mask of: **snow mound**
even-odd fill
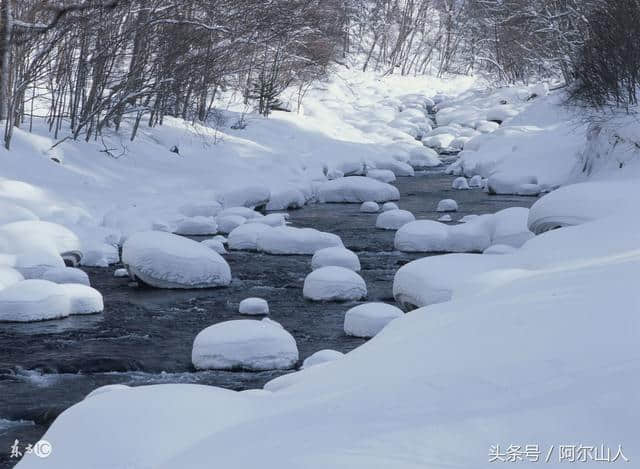
[[[317,250],[329,247],[343,247],[340,237],[334,234],[323,232],[310,228],[295,228],[286,226],[282,226],[259,232],[256,244],[259,251],[261,251],[272,254],[314,254]]]
[[[415,220],[415,216],[409,211],[397,209],[398,210],[391,210],[380,213],[376,220],[376,227],[381,229],[390,230],[397,230],[406,224]]]
[[[231,250],[249,250],[254,251],[258,249],[257,244],[257,240],[260,234],[273,229],[271,226],[260,223],[246,223],[239,226],[229,233],[228,240],[228,245]]]
[[[92,244],[84,247],[80,265],[91,267],[107,267],[120,261],[120,257],[118,247],[115,245],[104,243],[100,243],[98,244]]]
[[[318,189],[318,197],[320,202],[341,203],[360,203],[366,201],[371,201],[382,202],[390,200],[398,200],[400,196],[398,189],[392,185],[369,178],[360,176],[351,176],[321,183]]]
[[[217,202],[213,201],[214,202],[202,202],[185,204],[178,209],[179,212],[186,217],[192,218],[193,217],[209,217],[207,218],[215,217],[223,208],[221,204]]]
[[[231,280],[231,272],[228,264],[218,253],[195,241],[165,232],[149,231],[135,233],[127,239],[123,246],[122,261],[128,267],[130,273],[144,283],[159,288],[208,288],[228,285]]]
[[[408,163],[415,169],[419,169],[428,168],[440,165],[441,162],[436,151],[430,148],[421,145],[412,147],[409,151],[409,158]]]
[[[400,177],[410,177],[415,175],[413,167],[406,163],[400,161],[394,160],[385,160],[387,161],[376,162],[376,167],[380,170],[387,170],[392,172],[395,176]]]
[[[244,223],[248,224],[257,223],[266,225],[274,227],[285,225],[286,221],[289,216],[287,213],[272,213],[264,216],[249,219]]]
[[[197,335],[194,341],[192,352],[192,363],[196,369],[218,369],[222,370],[241,369],[254,371],[292,368],[298,362],[298,351],[295,339],[284,329],[266,321],[248,320],[233,320],[219,323],[206,328]]]
[[[266,205],[270,197],[270,191],[268,187],[261,185],[255,185],[253,186],[243,186],[237,189],[225,192],[218,200],[225,208],[230,207],[258,207]]]
[[[239,313],[247,315],[265,315],[269,314],[269,308],[268,303],[265,299],[254,297],[250,297],[252,298],[247,298],[241,301],[239,305]]]
[[[0,290],[23,280],[25,279],[22,274],[17,270],[6,266],[0,265]]]
[[[366,176],[373,179],[386,183],[392,182],[396,180],[396,176],[394,172],[388,169],[371,169],[367,171]]]
[[[367,293],[366,285],[363,279],[358,274],[347,268],[334,266],[326,266],[313,271],[305,278],[303,290],[303,297],[316,301],[341,301],[358,300],[366,297]]]
[[[367,201],[362,203],[360,207],[360,212],[367,213],[376,213],[380,210],[380,206],[375,202],[371,201]]]
[[[0,322],[24,322],[54,319],[65,317],[70,314],[70,299],[63,286],[46,280],[34,279],[28,279],[13,284],[0,291]]]
[[[438,218],[438,221],[443,222],[451,222],[452,220],[452,219],[451,215],[447,214],[445,214]]]
[[[352,308],[346,312],[344,320],[344,330],[346,334],[357,337],[368,338],[374,337],[377,334],[390,322],[395,319],[403,316],[404,314],[398,307],[384,303],[366,303]]]
[[[79,269],[70,267],[54,267],[48,269],[43,272],[42,279],[61,284],[68,283],[75,283],[90,286],[89,276],[83,271]]]
[[[17,204],[2,200],[0,200],[0,226],[13,222],[35,220],[40,218],[30,210]]]
[[[483,254],[490,254],[497,255],[510,254],[514,252],[516,248],[512,246],[503,244],[494,244],[483,251]]]
[[[219,240],[215,239],[209,239],[201,241],[201,244],[214,251],[219,254],[224,254],[227,252],[225,248],[223,243]]]
[[[297,188],[293,187],[287,187],[289,188],[284,188],[271,193],[271,198],[266,206],[266,210],[273,211],[300,208],[304,206],[306,202],[305,194]]]
[[[245,223],[247,219],[245,217],[238,215],[221,215],[216,218],[218,229],[221,233],[228,234],[238,227]]]
[[[218,214],[219,217],[232,216],[240,216],[248,220],[251,219],[260,218],[264,217],[264,215],[248,207],[237,206],[235,207],[226,208]]]
[[[452,188],[458,190],[466,190],[470,189],[467,179],[464,177],[459,177],[455,179],[454,180],[452,184]]]
[[[79,314],[90,314],[102,312],[104,308],[103,298],[100,292],[88,285],[75,283],[68,283],[60,285],[68,296],[70,303],[70,314],[76,315]]]
[[[387,202],[382,205],[382,211],[384,212],[392,210],[398,210],[399,208],[397,204],[393,202]]]
[[[329,349],[325,349],[314,353],[305,359],[303,363],[301,368],[303,369],[307,368],[324,363],[330,362],[344,357],[344,353],[334,350]]]
[[[214,218],[202,216],[191,217],[182,219],[177,222],[174,232],[175,234],[184,235],[190,235],[194,236],[201,235],[213,235],[217,233],[217,224]]]
[[[126,268],[119,268],[114,271],[114,277],[119,278],[124,278],[129,276],[129,274]]]
[[[470,178],[468,182],[470,187],[475,188],[480,188],[484,187],[484,183],[483,178],[479,175],[475,175]]]
[[[543,189],[538,183],[537,177],[533,176],[519,176],[504,172],[495,172],[488,178],[487,185],[487,189],[490,194],[495,194],[499,195],[506,194],[513,194],[527,196],[535,196],[540,194]]]
[[[452,199],[442,199],[438,204],[436,210],[438,212],[454,212],[458,210],[458,205],[456,201]]]
[[[330,247],[316,251],[312,257],[311,264],[313,270],[328,266],[336,266],[345,268],[356,272],[361,270],[361,268],[358,256],[350,250],[343,247]]]

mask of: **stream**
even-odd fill
[[[227,288],[202,290],[161,290],[129,287],[127,278],[114,278],[113,273],[118,266],[85,269],[93,286],[104,295],[105,313],[34,323],[0,324],[0,468],[11,468],[17,461],[8,454],[16,438],[22,447],[38,440],[57,416],[99,386],[120,383],[134,386],[165,383],[193,383],[219,386],[236,390],[260,387],[283,372],[195,371],[191,364],[191,347],[196,334],[209,325],[226,320],[248,318],[237,313],[239,301],[250,296],[262,297],[269,302],[271,318],[281,323],[296,339],[300,354],[300,361],[319,350],[327,348],[347,352],[362,344],[365,340],[346,336],[343,331],[344,312],[357,303],[313,303],[302,298],[302,288],[305,277],[310,271],[310,256],[282,256],[233,251],[223,256],[230,264],[234,282]],[[376,230],[375,225],[376,214],[359,213],[359,204],[316,204],[290,212],[292,226],[310,227],[340,235],[345,246],[358,254],[369,293],[367,301],[393,302],[392,285],[394,274],[400,266],[425,255],[401,253],[393,250],[394,231]],[[441,214],[434,212],[438,201],[444,198],[455,198],[461,208],[451,216],[456,220],[467,214],[491,213],[512,206],[530,206],[536,198],[513,196],[490,196],[480,190],[458,191],[450,189],[452,178],[440,169],[416,173],[416,177],[400,178],[394,183],[401,192],[400,208],[413,212],[417,219],[438,219]]]

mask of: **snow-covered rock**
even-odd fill
[[[201,235],[213,235],[217,233],[217,224],[214,218],[202,216],[196,216],[179,220],[176,224],[176,227],[174,231],[175,234],[184,235],[190,235],[194,236]]]
[[[409,151],[409,158],[408,163],[415,169],[430,168],[441,164],[437,152],[431,148],[423,146],[413,146]]]
[[[13,222],[33,220],[39,220],[38,216],[30,210],[17,204],[8,201],[0,200],[0,226]]]
[[[271,195],[268,187],[262,185],[246,186],[244,185],[240,187],[226,192],[220,196],[218,201],[226,208],[231,207],[237,207],[241,206],[246,207],[258,207],[266,205]]]
[[[113,244],[101,243],[94,244],[91,244],[82,248],[82,257],[79,265],[90,267],[107,267],[110,265],[118,263],[120,260],[119,250],[117,246]]]
[[[384,303],[367,303],[351,308],[346,312],[344,320],[344,330],[346,334],[353,336],[365,338],[369,338],[373,337],[377,334],[390,322],[395,319],[403,316],[404,314],[398,307]]]
[[[326,266],[313,271],[305,278],[303,290],[303,297],[316,301],[341,301],[358,300],[366,297],[367,293],[366,285],[363,279],[358,274],[351,270],[343,267],[331,266]]]
[[[385,211],[379,214],[376,220],[376,227],[381,229],[390,230],[397,230],[406,224],[415,220],[415,216],[409,211],[397,209],[398,210],[393,210]]]
[[[494,244],[483,251],[483,254],[496,254],[500,255],[505,254],[509,254],[515,251],[517,249],[514,247],[509,245],[501,244]]]
[[[61,284],[66,283],[74,283],[83,284],[89,286],[90,284],[88,275],[83,271],[79,269],[70,267],[54,267],[48,269],[43,272],[42,279]]]
[[[393,202],[387,202],[382,205],[382,211],[384,212],[394,210],[398,210],[399,208],[397,204]]]
[[[456,201],[452,199],[444,199],[440,201],[439,202],[436,209],[437,212],[454,212],[458,210],[458,205]]]
[[[102,312],[104,308],[103,298],[100,292],[88,285],[75,283],[66,283],[61,285],[61,286],[68,296],[70,304],[70,314],[74,315],[85,314],[92,314]]]
[[[268,303],[265,299],[254,297],[246,298],[241,301],[239,305],[239,313],[247,315],[265,315],[269,314],[269,308]]]
[[[46,320],[67,317],[70,313],[70,299],[62,285],[45,280],[35,279],[30,279],[13,283],[0,291],[0,322],[24,322]]]
[[[169,233],[149,231],[136,233],[128,238],[123,246],[122,260],[131,274],[146,284],[159,288],[208,288],[228,285],[231,280],[231,272],[228,264],[218,253],[195,241]]]
[[[79,261],[82,257],[81,244],[78,238],[72,231],[61,225],[55,223],[37,220],[29,220],[10,223],[0,226],[0,251],[11,253],[28,255],[36,262],[32,255],[35,251],[52,256],[58,255]],[[45,264],[57,267],[57,264]]]
[[[493,229],[491,233],[491,238],[492,244],[500,244],[509,245],[517,248],[523,245],[525,242],[534,237],[533,233],[529,231],[528,224],[529,209],[522,207],[512,207],[496,212],[493,216]]]
[[[246,223],[239,226],[229,233],[228,240],[228,245],[231,250],[251,250],[253,251],[258,249],[257,240],[260,234],[273,229],[271,226],[260,223]]]
[[[207,218],[215,217],[223,208],[221,204],[215,201],[209,202],[201,202],[184,204],[179,208],[179,212],[183,215],[190,218],[193,217],[209,217]]]
[[[287,213],[271,213],[261,217],[257,217],[249,219],[245,222],[247,224],[258,223],[274,227],[285,225],[286,221],[289,216]]]
[[[414,171],[413,167],[406,163],[400,161],[394,160],[384,160],[376,163],[376,167],[381,170],[387,170],[392,172],[395,176],[400,177],[409,177],[414,176]],[[389,180],[384,182],[390,182]]]
[[[298,349],[294,338],[284,329],[266,321],[248,320],[233,320],[215,324],[201,331],[195,338],[192,351],[192,363],[196,369],[219,369],[223,370],[236,369],[242,369],[254,371],[291,368],[298,362]]]
[[[114,271],[114,277],[119,278],[124,278],[129,276],[129,273],[126,268],[119,268]]]
[[[486,120],[481,120],[476,123],[475,128],[478,132],[485,133],[489,133],[493,132],[499,128],[500,126],[498,123]]]
[[[244,217],[239,215],[221,215],[216,218],[218,229],[221,233],[228,234],[238,227],[244,224],[248,220]]]
[[[371,201],[367,201],[362,203],[360,207],[360,212],[367,213],[376,213],[380,210],[380,206],[375,202]]]
[[[330,362],[336,360],[340,359],[345,356],[343,353],[335,350],[328,349],[324,349],[314,353],[308,357],[304,360],[301,368],[303,369],[307,368],[324,363]]]
[[[340,237],[334,234],[323,232],[310,228],[297,228],[285,226],[281,226],[263,231],[258,234],[256,245],[258,250],[272,254],[314,254],[317,250],[329,247],[343,247]]]
[[[360,203],[366,201],[371,201],[382,202],[390,200],[398,200],[400,196],[398,189],[392,185],[370,178],[358,176],[352,176],[321,183],[318,189],[318,197],[320,202],[347,203]]]
[[[317,250],[313,256],[311,262],[311,266],[313,270],[328,266],[336,266],[343,267],[356,272],[361,270],[361,268],[358,256],[350,250],[343,247],[331,247]]]
[[[452,184],[452,188],[458,190],[466,190],[470,189],[467,179],[464,177],[459,177],[455,179],[454,180]]]
[[[487,189],[490,194],[512,194],[528,196],[535,196],[541,193],[543,188],[539,185],[536,176],[518,176],[510,173],[496,172],[489,177],[487,183]]]
[[[235,207],[230,207],[223,210],[218,214],[218,217],[235,216],[241,216],[247,220],[264,217],[263,214],[250,208],[241,206],[233,206]]]
[[[446,133],[444,134],[435,135],[424,139],[423,138],[422,142],[424,146],[434,149],[444,149],[449,147],[456,137],[453,135]]]
[[[213,239],[207,239],[202,241],[201,240],[201,244],[213,250],[219,254],[224,254],[227,252],[225,248],[223,243],[219,240]]]
[[[405,225],[397,231],[394,243],[396,249],[405,252],[481,252],[491,244],[490,231],[485,222],[481,221],[452,226],[430,220],[418,220]]]
[[[300,208],[304,206],[306,202],[305,194],[299,189],[295,187],[287,187],[271,192],[271,197],[266,206],[266,210],[273,211]]]
[[[475,188],[480,188],[484,187],[484,184],[482,176],[478,175],[474,175],[469,179],[468,183],[470,187]]]
[[[367,177],[386,183],[392,182],[396,180],[396,176],[392,170],[386,169],[369,169],[367,172]]]
[[[438,221],[443,222],[451,222],[452,220],[452,219],[451,215],[447,214],[445,214],[438,218]]]

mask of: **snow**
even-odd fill
[[[41,278],[55,283],[77,283],[89,286],[90,284],[88,275],[80,269],[68,267],[53,267],[44,271]]]
[[[365,338],[370,338],[375,336],[393,320],[405,315],[398,307],[384,303],[366,303],[352,308],[346,312],[344,322],[344,332],[348,335]]]
[[[120,257],[118,248],[116,245],[104,243],[94,244],[83,247],[83,254],[81,260],[80,265],[90,267],[107,267],[120,261]]]
[[[511,174],[497,171],[488,177],[487,186],[488,192],[491,194],[509,194],[526,195],[534,196],[539,194],[543,189],[538,183],[536,176],[520,176],[516,177]]]
[[[208,288],[228,285],[231,280],[231,273],[228,264],[218,253],[195,241],[169,233],[148,231],[136,233],[127,239],[123,246],[122,261],[128,267],[130,273],[144,283],[159,288]]]
[[[397,209],[398,210],[393,210],[385,211],[379,214],[376,220],[376,227],[381,229],[390,230],[397,230],[406,224],[415,220],[415,216],[409,211]]]
[[[247,315],[265,315],[269,314],[269,308],[268,303],[265,299],[254,297],[250,297],[252,298],[247,298],[241,301],[239,305],[239,313]]]
[[[369,201],[384,202],[390,200],[398,200],[400,196],[398,189],[391,185],[370,178],[359,176],[352,176],[333,180],[322,183],[318,189],[318,197],[320,202],[347,203],[359,203]]]
[[[366,297],[367,293],[365,282],[358,274],[347,268],[335,266],[326,266],[313,271],[305,278],[303,290],[303,296],[308,299],[316,301],[343,301],[358,300]]]
[[[382,211],[384,212],[392,210],[398,210],[399,208],[397,204],[393,202],[387,202],[382,205]]]
[[[182,205],[178,210],[181,214],[189,218],[194,217],[215,217],[223,208],[221,204],[215,201],[209,202],[195,202]]]
[[[30,210],[17,204],[0,199],[0,226],[17,221],[37,220],[40,218]]]
[[[0,265],[0,290],[23,280],[25,279],[22,274],[18,271],[10,267]]]
[[[454,212],[458,210],[458,205],[456,201],[452,199],[444,199],[440,201],[439,200],[436,210],[438,212]]]
[[[453,189],[462,190],[466,190],[470,189],[469,184],[466,178],[464,177],[459,177],[453,180],[452,187]]]
[[[475,188],[480,188],[484,187],[484,182],[482,176],[478,175],[475,175],[470,178],[468,182],[470,187]]]
[[[229,233],[228,242],[229,249],[236,250],[250,250],[254,251],[258,249],[257,241],[260,234],[274,229],[271,226],[260,223],[246,223],[239,226]]]
[[[264,215],[259,212],[252,209],[252,208],[241,206],[235,206],[227,208],[218,213],[218,217],[235,216],[240,216],[248,220],[253,219],[262,218]]]
[[[307,199],[302,191],[295,187],[288,187],[272,191],[270,199],[266,206],[266,210],[272,211],[281,210],[300,208],[306,204]]]
[[[247,224],[258,223],[274,227],[279,226],[285,225],[287,219],[289,215],[286,213],[271,213],[261,217],[257,217],[249,219],[245,222]]]
[[[119,268],[114,271],[114,277],[118,278],[122,278],[130,276],[126,268]]]
[[[211,238],[213,239],[208,239],[201,241],[201,244],[214,251],[219,254],[224,254],[227,252],[225,248],[223,243],[219,240],[215,239]]]
[[[343,353],[335,350],[328,349],[324,349],[314,353],[305,359],[301,367],[303,369],[340,359],[345,356]]]
[[[216,221],[218,229],[221,233],[228,234],[238,227],[244,224],[248,220],[244,217],[239,215],[234,215],[220,215],[216,217]]]
[[[70,314],[70,299],[63,286],[46,280],[30,279],[14,283],[0,290],[0,322],[24,322],[54,319],[65,317]]]
[[[196,369],[215,369],[224,370],[241,369],[254,371],[291,368],[298,362],[298,351],[295,340],[287,331],[282,328],[265,321],[249,320],[231,320],[212,325],[200,332],[195,338],[192,353],[192,362]]]
[[[213,235],[217,233],[217,224],[214,218],[202,216],[195,216],[193,217],[185,218],[178,221],[175,228],[174,233],[181,235]]]
[[[386,169],[368,169],[366,176],[373,179],[386,183],[392,182],[396,180],[396,176],[392,170]]]
[[[447,214],[445,214],[438,218],[438,221],[443,222],[451,222],[452,220],[452,219],[451,215]]]
[[[90,314],[102,312],[104,308],[103,298],[100,292],[88,285],[76,283],[66,283],[61,285],[61,286],[68,297],[70,302],[70,314]]]
[[[256,245],[258,250],[264,252],[271,254],[314,254],[317,250],[329,247],[342,247],[343,245],[339,236],[329,233],[323,232],[310,228],[297,228],[285,226],[281,226],[263,231],[258,234]]]
[[[316,251],[313,256],[311,262],[311,266],[313,270],[328,266],[336,266],[345,268],[357,272],[361,269],[359,258],[355,253],[350,250],[343,247],[330,247],[322,249]]]
[[[223,193],[218,200],[223,207],[228,208],[246,207],[249,208],[263,206],[268,202],[271,194],[269,188],[261,184],[256,185],[248,185],[238,188],[231,189]]]
[[[376,167],[380,170],[387,170],[392,172],[395,176],[400,177],[407,177],[414,176],[414,169],[408,164],[400,161],[394,160],[390,160],[386,161],[376,162]],[[379,201],[384,200],[390,200],[388,199],[375,199]],[[393,182],[392,181],[382,181],[385,182]],[[390,199],[395,200],[391,196]]]
[[[375,202],[371,201],[367,201],[362,203],[360,207],[360,212],[367,213],[376,213],[380,210],[380,206]]]
[[[512,253],[517,249],[514,247],[509,245],[501,244],[494,244],[483,251],[483,254],[499,254],[497,255],[508,254]]]

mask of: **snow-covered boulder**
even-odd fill
[[[458,205],[456,201],[452,199],[442,199],[438,204],[436,210],[438,212],[454,212],[458,210]]]
[[[119,278],[124,278],[129,276],[129,273],[126,268],[119,268],[114,271],[114,277]]]
[[[79,239],[72,231],[65,227],[55,223],[37,220],[29,220],[10,223],[0,226],[0,251],[12,253],[29,253],[37,250],[43,252],[56,253],[64,257],[77,257],[78,262],[82,256],[81,244]]]
[[[398,307],[384,303],[366,303],[352,308],[346,312],[344,320],[344,332],[348,335],[365,338],[369,338],[373,337],[378,333],[390,322],[395,319],[403,316],[404,314]]]
[[[251,297],[242,300],[239,305],[239,313],[246,315],[265,315],[269,314],[269,309],[268,302],[264,299],[255,297]]]
[[[82,247],[82,257],[79,265],[90,267],[107,267],[110,265],[118,263],[120,260],[119,250],[117,245],[104,243],[97,243],[91,244]]]
[[[478,132],[485,133],[489,133],[493,132],[499,128],[500,126],[498,123],[486,120],[480,120],[475,124],[475,128]]]
[[[75,283],[66,283],[61,285],[68,297],[70,302],[70,314],[74,315],[87,314],[92,314],[102,312],[104,308],[103,298],[100,292],[88,285]]]
[[[176,227],[174,231],[175,234],[184,235],[190,235],[194,236],[201,235],[213,235],[217,233],[217,224],[214,218],[202,216],[196,216],[179,220],[176,224]]]
[[[493,216],[493,228],[491,234],[491,238],[492,244],[510,245],[516,248],[522,246],[525,242],[534,237],[534,234],[529,230],[528,225],[529,209],[522,207],[512,207],[496,212]]]
[[[480,188],[484,187],[484,182],[482,176],[478,175],[474,175],[469,179],[468,183],[470,187],[475,188]]]
[[[61,284],[66,283],[77,283],[79,284],[90,285],[89,277],[85,272],[79,269],[70,267],[55,267],[47,269],[43,272],[42,279]]]
[[[467,141],[470,140],[470,137],[466,137],[460,136],[454,139],[450,144],[450,148],[456,150],[462,150],[464,147]]]
[[[219,254],[198,242],[179,236],[168,233],[150,231],[135,233],[127,239],[123,246],[122,260],[131,274],[146,284],[159,288],[208,288],[228,285],[231,280],[231,272],[228,264]]]
[[[397,204],[393,202],[387,202],[382,205],[382,211],[384,212],[394,210],[398,210],[399,208]]]
[[[301,368],[303,369],[307,368],[324,363],[330,362],[344,357],[344,353],[334,350],[329,349],[325,349],[314,353],[308,357],[304,360]]]
[[[195,338],[192,351],[192,363],[196,369],[218,369],[222,370],[239,369],[256,371],[278,369],[289,369],[295,366],[298,360],[298,351],[295,339],[287,331],[271,322],[252,320],[233,320],[215,324],[201,331]]]
[[[223,243],[219,240],[213,239],[207,239],[202,241],[201,240],[201,244],[205,246],[210,249],[211,249],[219,254],[224,254],[227,252],[225,248]]]
[[[467,179],[464,177],[457,177],[452,183],[452,188],[458,190],[466,190],[470,189]]]
[[[224,209],[218,215],[218,217],[233,216],[241,216],[247,220],[264,217],[264,214],[247,207],[237,206]]]
[[[373,179],[386,183],[392,182],[396,180],[396,176],[392,170],[386,169],[371,169],[367,171],[366,176]]]
[[[501,105],[487,110],[486,117],[487,121],[492,121],[497,123],[501,123],[512,117],[516,116],[519,112],[510,105]]]
[[[256,185],[254,186],[243,186],[225,193],[220,196],[218,200],[225,208],[242,206],[247,207],[258,207],[266,205],[271,195],[269,188],[261,185]]]
[[[303,297],[316,301],[341,301],[358,300],[366,297],[367,293],[366,285],[363,279],[358,274],[351,270],[343,267],[331,266],[327,266],[315,270],[308,275],[305,279],[303,290]]]
[[[306,197],[302,191],[295,187],[286,187],[276,191],[272,191],[270,199],[266,206],[266,210],[272,211],[281,210],[300,208],[304,206],[306,202]]]
[[[257,244],[257,239],[260,234],[273,229],[271,226],[260,223],[246,223],[239,226],[229,233],[228,240],[228,245],[231,250],[250,250],[254,251],[258,249]]]
[[[371,178],[358,176],[352,176],[321,183],[318,189],[318,197],[320,202],[347,203],[360,203],[366,201],[384,202],[390,200],[398,200],[400,196],[398,189],[391,185]]]
[[[0,290],[0,322],[24,322],[46,320],[67,317],[70,313],[70,299],[63,286],[46,280],[30,279],[15,283]]]
[[[394,243],[396,249],[405,252],[481,252],[491,244],[490,230],[487,218],[477,222],[451,226],[431,220],[421,220],[409,223],[405,225],[397,231]]]
[[[314,254],[317,250],[329,247],[343,247],[340,237],[334,234],[323,232],[310,228],[296,228],[285,226],[281,226],[264,231],[259,233],[256,243],[258,250],[272,254]]]
[[[184,205],[179,208],[179,212],[186,217],[209,217],[207,218],[215,217],[223,208],[221,204],[215,201],[205,202],[189,203]]]
[[[538,183],[537,177],[533,176],[525,176],[513,174],[506,172],[496,172],[489,177],[487,183],[487,189],[490,194],[513,194],[527,196],[534,196],[539,195],[542,191],[542,187]]]
[[[423,139],[422,142],[424,146],[434,149],[444,149],[449,147],[456,137],[451,134],[446,133],[444,134],[434,135],[434,136]]]
[[[378,203],[371,201],[367,201],[362,203],[360,207],[360,212],[367,213],[377,213],[380,209],[380,207]]]
[[[376,163],[377,169],[391,171],[395,176],[400,177],[407,177],[414,176],[414,171],[413,167],[406,163],[400,161],[394,160],[384,160]]]
[[[312,258],[311,265],[313,270],[328,266],[336,266],[343,267],[356,272],[361,270],[361,268],[358,256],[350,250],[343,247],[330,247],[316,251]]]
[[[452,220],[452,219],[451,215],[447,214],[445,214],[438,218],[438,221],[443,222],[451,222]]]
[[[409,211],[397,209],[398,210],[391,210],[380,213],[376,220],[376,227],[381,229],[390,230],[397,230],[406,224],[415,220],[415,216]]]
[[[238,227],[245,223],[247,219],[245,217],[238,215],[221,215],[216,218],[218,229],[221,233],[228,234]]]

